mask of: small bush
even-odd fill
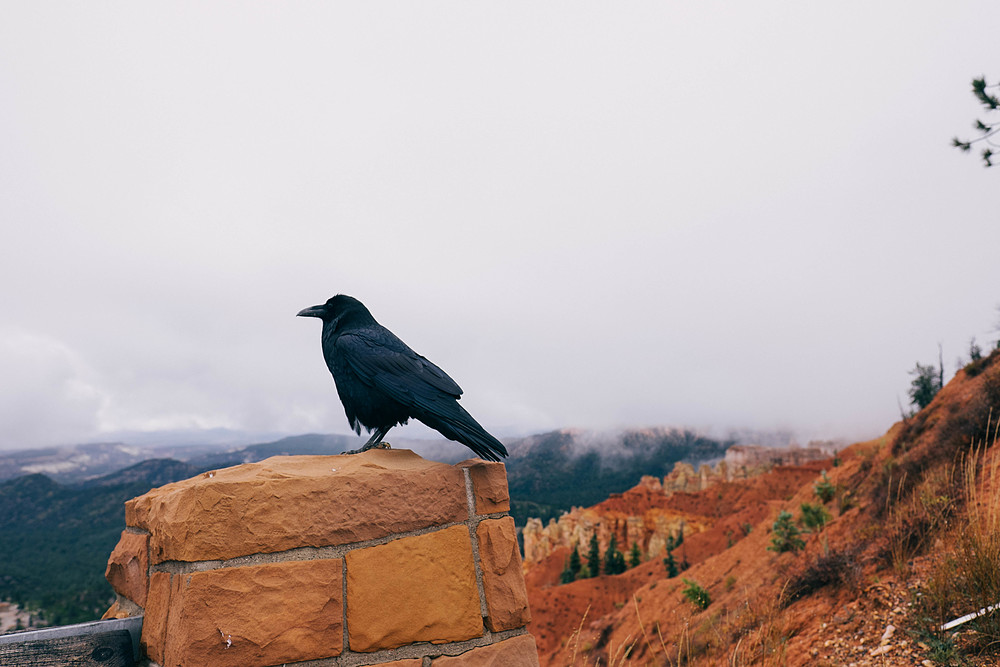
[[[829,480],[825,471],[822,471],[821,479],[814,483],[814,492],[821,502],[825,504],[831,501],[834,497],[836,493],[836,488]]]
[[[709,592],[694,581],[686,578],[682,579],[686,586],[682,592],[685,598],[701,609],[705,609],[710,605],[711,601]]]
[[[825,507],[808,503],[801,503],[800,508],[801,513],[799,521],[806,529],[811,530],[822,529],[826,523],[830,521],[832,517]]]
[[[767,549],[779,553],[783,553],[789,551],[797,551],[804,548],[805,542],[799,537],[800,532],[793,522],[793,518],[792,514],[786,511],[782,511],[779,515],[777,519],[773,524],[772,529],[773,534],[771,540],[772,544]]]

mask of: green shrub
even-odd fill
[[[825,504],[829,502],[833,499],[836,493],[836,488],[829,480],[825,471],[823,471],[821,475],[821,479],[814,483],[814,494]]]
[[[800,533],[799,529],[794,524],[792,514],[786,511],[782,511],[779,515],[777,519],[773,524],[772,529],[773,534],[771,540],[772,544],[766,549],[779,553],[790,551],[797,551],[804,548],[805,542],[799,537]]]
[[[800,506],[801,515],[799,521],[806,528],[810,530],[822,529],[825,525],[832,517],[825,507],[808,503],[802,503]]]
[[[688,600],[701,609],[705,609],[710,605],[711,601],[709,592],[702,587],[695,581],[684,578],[683,581],[686,585],[682,593]]]

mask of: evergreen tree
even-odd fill
[[[793,522],[793,517],[791,513],[783,510],[779,515],[777,520],[773,523],[772,532],[771,545],[767,549],[778,553],[782,553],[788,551],[797,551],[805,547],[805,542],[799,537],[800,532]]]
[[[560,583],[565,584],[573,582],[576,578],[575,574],[572,570],[568,560],[565,565],[563,570],[560,575]]]
[[[993,94],[987,89],[996,89],[998,84],[987,84],[985,77],[972,80],[972,90],[973,94],[987,112],[987,120],[977,119],[974,126],[979,135],[974,138],[967,140],[962,140],[957,137],[953,138],[952,142],[954,146],[966,152],[970,151],[973,143],[984,142],[980,155],[986,167],[992,167],[994,163],[992,162],[994,144],[990,142],[990,138],[1000,131],[1000,120],[997,116],[1000,105],[1000,98]]]
[[[587,561],[587,568],[590,577],[595,577],[599,575],[600,571],[600,564],[601,560],[597,536],[595,531],[590,540]]]
[[[630,558],[629,563],[630,567],[634,567],[638,566],[641,562],[641,553],[638,544],[634,541],[631,548]]]
[[[575,578],[579,577],[582,567],[582,560],[579,553],[577,544],[576,546],[575,544],[569,560],[569,569],[573,574]]]
[[[814,483],[814,493],[824,504],[830,502],[834,497],[836,493],[836,487],[830,482],[824,469],[821,474],[821,479]]]
[[[919,410],[927,406],[942,387],[942,381],[943,367],[940,371],[932,366],[926,366],[917,362],[915,368],[909,372],[914,378],[911,383],[911,387],[908,392],[912,405],[916,405]]]
[[[604,557],[604,570],[606,574],[617,574],[615,560],[615,553],[617,550],[617,541],[616,536],[612,533],[607,550]]]
[[[626,565],[624,555],[621,551],[617,549],[617,543],[616,536],[612,534],[607,551],[605,555],[605,573],[610,575],[623,573],[626,569]]]
[[[667,555],[663,560],[663,563],[666,569],[668,578],[675,578],[679,573],[677,564],[672,552],[668,550]]]

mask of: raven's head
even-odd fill
[[[308,317],[314,317],[322,319],[325,324],[344,319],[355,320],[372,320],[370,313],[364,305],[358,300],[346,295],[339,294],[330,298],[326,303],[306,308],[297,313],[297,316]]]

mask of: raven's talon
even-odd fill
[[[353,450],[345,450],[341,455],[348,455],[359,454],[370,449],[378,449],[391,450],[392,448],[391,444],[385,441],[369,446],[363,447],[359,449]]]

